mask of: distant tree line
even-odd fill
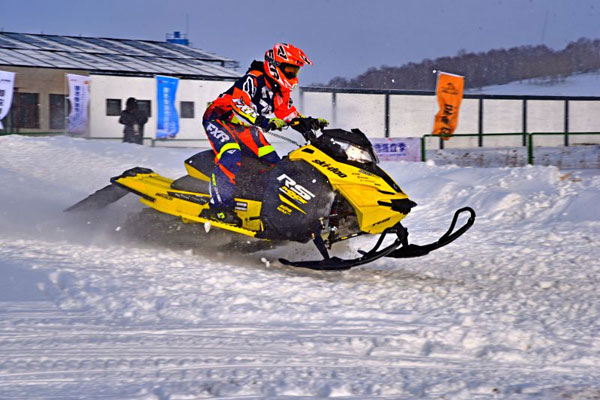
[[[485,52],[471,53],[462,50],[452,57],[441,57],[434,60],[426,59],[418,63],[411,63],[398,67],[382,66],[378,68],[370,68],[364,73],[352,79],[335,77],[327,84],[321,86],[344,88],[400,89],[409,90],[435,90],[436,75],[432,71],[439,70],[465,76],[465,88],[472,88],[509,83],[514,81],[535,79],[543,83],[552,83],[563,80],[567,76],[574,74],[600,70],[600,39],[581,38],[575,42],[569,43],[563,50],[555,51],[543,45],[514,47],[509,49],[496,49]]]

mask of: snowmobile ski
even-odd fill
[[[432,251],[440,248],[454,241],[468,230],[474,223],[476,215],[474,210],[469,207],[465,207],[456,211],[450,226],[446,233],[445,233],[436,241],[426,245],[419,245],[411,244],[405,245],[387,255],[387,257],[400,258],[411,258],[423,256],[428,254]],[[459,217],[463,212],[468,212],[470,215],[466,223],[460,228],[453,232],[454,228]]]
[[[325,259],[318,261],[304,261],[294,262],[280,258],[279,260],[282,264],[291,266],[316,270],[339,271],[347,270],[360,265],[372,262],[382,257],[403,258],[419,257],[425,255],[450,243],[455,240],[467,231],[473,224],[476,216],[474,210],[469,207],[464,207],[456,211],[449,228],[446,233],[435,242],[425,245],[408,244],[408,232],[406,228],[399,223],[395,228],[389,228],[383,232],[375,245],[369,252],[358,250],[363,256],[355,259],[343,259],[336,257],[329,257],[328,253],[320,236],[316,236],[314,240],[315,244]],[[393,243],[381,250],[379,249],[386,235],[392,233],[396,233],[398,237]],[[469,212],[470,216],[463,226],[454,231],[459,215],[465,212]]]
[[[399,223],[399,227],[393,228],[389,228],[382,233],[375,246],[369,252],[362,252],[363,256],[355,259],[343,259],[336,257],[329,257],[327,251],[323,245],[322,239],[318,235],[314,240],[315,244],[325,258],[320,261],[304,261],[294,262],[281,258],[279,260],[282,264],[295,267],[326,271],[344,271],[363,264],[369,263],[388,255],[392,252],[403,242],[404,238],[407,234],[406,230]],[[398,237],[393,243],[380,250],[379,249],[386,235],[392,232],[397,233]]]

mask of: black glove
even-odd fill
[[[302,134],[306,141],[310,142],[312,140],[317,138],[314,132],[315,121],[313,118],[303,117],[300,118],[295,118],[290,122],[290,126],[295,130]]]
[[[286,122],[284,120],[277,118],[271,118],[269,121],[269,130],[282,130],[283,127],[286,126]]]
[[[264,131],[277,130],[281,130],[286,124],[286,122],[278,118],[267,118],[263,116],[258,116],[256,119],[256,125],[260,127]]]
[[[310,130],[320,130],[324,128],[329,125],[329,122],[324,119],[320,118],[306,117],[299,117],[301,118],[296,118],[291,121],[290,126],[300,132]]]
[[[311,119],[311,123],[313,127],[313,130],[320,130],[328,126],[329,124],[330,123],[326,120],[322,118],[309,118]]]

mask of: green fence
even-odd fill
[[[533,133],[509,133],[467,134],[454,135],[455,138],[462,137],[487,137],[510,136],[526,137],[527,155],[529,165],[530,164],[534,164],[534,136],[556,136],[587,135],[600,135],[600,132],[567,132],[569,133],[561,132],[535,132]],[[421,160],[426,162],[426,140],[428,137],[435,138],[439,138],[438,135],[427,134],[422,136],[421,141]],[[485,149],[485,147],[478,147],[478,149]],[[559,147],[568,147],[566,146],[556,146]]]
[[[528,134],[528,164],[534,164],[534,154],[533,150],[534,146],[534,136],[565,136],[565,133],[559,132],[536,132]],[[568,132],[567,141],[568,144],[568,136],[575,135],[600,135],[600,132]]]
[[[573,135],[575,136],[590,135],[600,135],[600,132],[535,132],[533,133],[492,133],[460,134],[454,136],[454,138],[465,137],[498,137],[505,136],[524,137],[526,140],[528,164],[534,164],[535,159],[534,154],[534,138],[537,136],[561,136],[565,137]],[[144,143],[149,143],[153,148],[158,143],[179,142],[177,143],[188,142],[208,142],[207,139],[157,139],[148,137],[144,137]],[[426,134],[421,137],[421,161],[426,161],[426,138],[439,138],[439,135]],[[61,132],[36,132],[34,133],[15,133],[19,135],[32,136],[61,136],[65,134]],[[122,137],[94,137],[85,139],[104,140],[121,141]],[[8,133],[0,132],[0,136],[12,134]],[[485,150],[485,146],[476,148]],[[568,139],[564,142],[568,147]],[[563,145],[558,147],[567,147]]]

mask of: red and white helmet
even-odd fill
[[[302,50],[295,47],[295,46],[284,43],[276,43],[273,48],[268,50],[265,55],[264,68],[266,74],[280,85],[283,90],[291,91],[298,83],[297,75],[300,68],[307,64],[312,66],[312,63]]]

